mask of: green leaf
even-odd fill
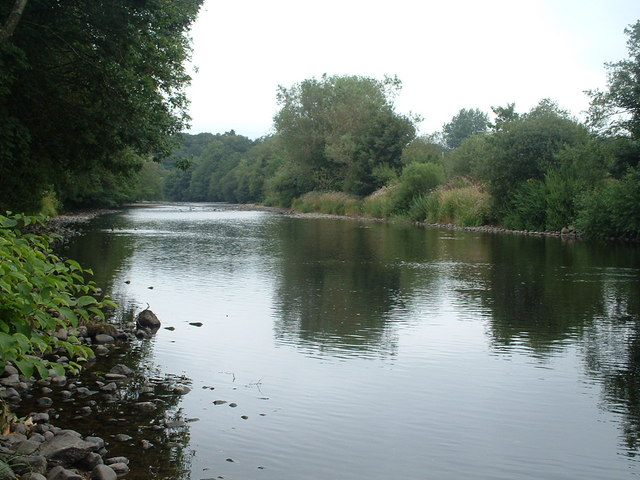
[[[50,362],[50,366],[58,376],[63,376],[65,373],[64,367],[61,365],[57,363]]]
[[[81,297],[77,299],[77,305],[80,307],[85,307],[85,306],[98,303],[96,299],[94,297],[90,296],[81,296]]]
[[[25,358],[23,359],[14,361],[17,367],[24,376],[28,378],[32,378],[34,371],[34,360],[29,358]]]
[[[78,323],[78,319],[76,315],[70,308],[66,307],[60,307],[60,311],[65,317],[72,325],[72,326],[76,327]]]
[[[49,378],[50,374],[49,371],[42,362],[38,362],[34,364],[41,378],[44,379]]]

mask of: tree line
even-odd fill
[[[4,186],[0,194],[0,208],[31,212],[117,204],[139,200],[212,201],[255,203],[299,209],[463,225],[500,225],[512,229],[575,231],[597,237],[637,237],[640,231],[640,72],[640,21],[627,29],[629,58],[607,65],[609,81],[605,91],[592,91],[588,121],[580,122],[550,99],[542,99],[531,111],[519,112],[514,104],[493,107],[489,113],[473,108],[462,109],[437,133],[417,136],[418,115],[397,113],[394,101],[402,86],[397,77],[378,79],[354,75],[315,77],[278,90],[272,135],[253,140],[233,132],[191,135],[182,132],[187,124],[185,87],[189,80],[183,65],[190,53],[187,32],[202,2],[194,0],[146,2],[122,1],[115,7],[94,1],[58,2],[30,0],[10,28],[8,19],[0,37],[0,168]],[[15,19],[14,8],[25,1],[0,6],[0,18]]]
[[[543,99],[530,111],[518,112],[515,104],[493,107],[490,115],[476,108],[462,109],[438,132],[424,136],[416,136],[417,116],[397,114],[393,101],[402,86],[395,76],[380,80],[357,76],[323,76],[278,89],[279,110],[274,118],[274,134],[254,141],[235,133],[187,135],[181,133],[181,146],[165,165],[167,174],[162,195],[168,200],[197,201],[253,202],[308,211],[381,217],[400,217],[418,221],[474,226],[490,224],[518,230],[579,232],[592,237],[639,238],[640,226],[640,21],[627,28],[629,59],[607,65],[609,79],[607,91],[590,91],[591,103],[586,122],[580,122],[551,99]]]

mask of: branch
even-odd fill
[[[13,8],[0,32],[0,45],[6,42],[13,34],[19,22],[22,15],[24,9],[27,3],[27,0],[16,0],[14,4]]]

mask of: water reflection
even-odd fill
[[[626,468],[607,456],[611,441],[583,435],[586,422],[591,432],[614,421],[620,426],[622,450],[632,457],[640,447],[640,331],[640,255],[636,247],[566,243],[556,239],[449,231],[411,226],[324,219],[299,219],[261,212],[234,212],[219,206],[168,206],[133,210],[97,220],[72,254],[95,268],[97,283],[109,285],[115,296],[128,310],[120,316],[125,320],[149,301],[178,327],[171,337],[160,334],[158,350],[144,353],[192,379],[195,387],[233,372],[247,384],[265,383],[280,402],[270,431],[239,419],[243,427],[218,417],[173,431],[159,443],[186,445],[198,438],[202,449],[213,448],[206,440],[218,422],[230,422],[216,440],[235,452],[243,444],[264,463],[273,458],[271,478],[309,478],[309,464],[320,470],[338,461],[344,478],[362,478],[367,468],[390,474],[390,450],[401,459],[403,478],[418,478],[415,473],[429,467],[437,478],[460,478],[462,470],[478,478],[517,478],[521,471],[542,468],[546,479],[556,473],[545,455],[558,455],[558,466],[582,448],[596,454],[567,465],[564,477],[599,478],[588,466],[607,457],[607,467],[619,474]],[[169,406],[162,419],[146,422],[155,426],[172,416],[199,414],[204,393]],[[173,457],[179,465],[170,475],[187,476],[190,461],[196,469],[206,464],[180,447]],[[263,395],[243,393],[243,402],[259,415]],[[546,435],[555,428],[567,441],[551,452]],[[394,397],[395,404],[371,406],[368,392]],[[335,456],[346,438],[353,442],[351,460]],[[313,436],[328,455],[308,445],[308,425],[313,425]],[[199,333],[180,327],[195,319],[205,323]],[[301,459],[289,459],[284,444],[292,451],[304,444]],[[242,466],[225,464],[215,467],[232,475]],[[502,465],[506,452],[514,452],[513,468]],[[590,410],[610,413],[602,423]],[[227,384],[228,395],[240,395],[231,382]],[[165,380],[166,367],[150,377]],[[409,419],[398,416],[398,410],[413,412]],[[473,455],[480,443],[486,455]],[[468,469],[451,468],[462,460]],[[336,429],[346,434],[336,440]],[[295,368],[304,365],[303,376]],[[243,437],[240,428],[252,432]]]

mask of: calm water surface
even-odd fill
[[[271,212],[239,211],[218,204],[136,207],[97,219],[67,252],[95,270],[95,281],[109,289],[122,308],[117,317],[124,322],[149,304],[166,327],[152,339],[115,352],[111,361],[129,363],[147,375],[125,393],[117,407],[97,406],[93,419],[76,420],[73,426],[106,436],[124,432],[133,436],[131,446],[150,438],[156,447],[133,457],[131,478],[308,480],[447,479],[622,479],[639,477],[640,397],[640,254],[635,247],[594,245],[541,238],[463,232],[347,220],[292,218]],[[137,414],[131,404],[144,399],[144,384],[165,400],[155,414]],[[171,382],[189,385],[193,391],[179,398],[169,393]],[[174,428],[161,427],[167,419],[187,420]]]

